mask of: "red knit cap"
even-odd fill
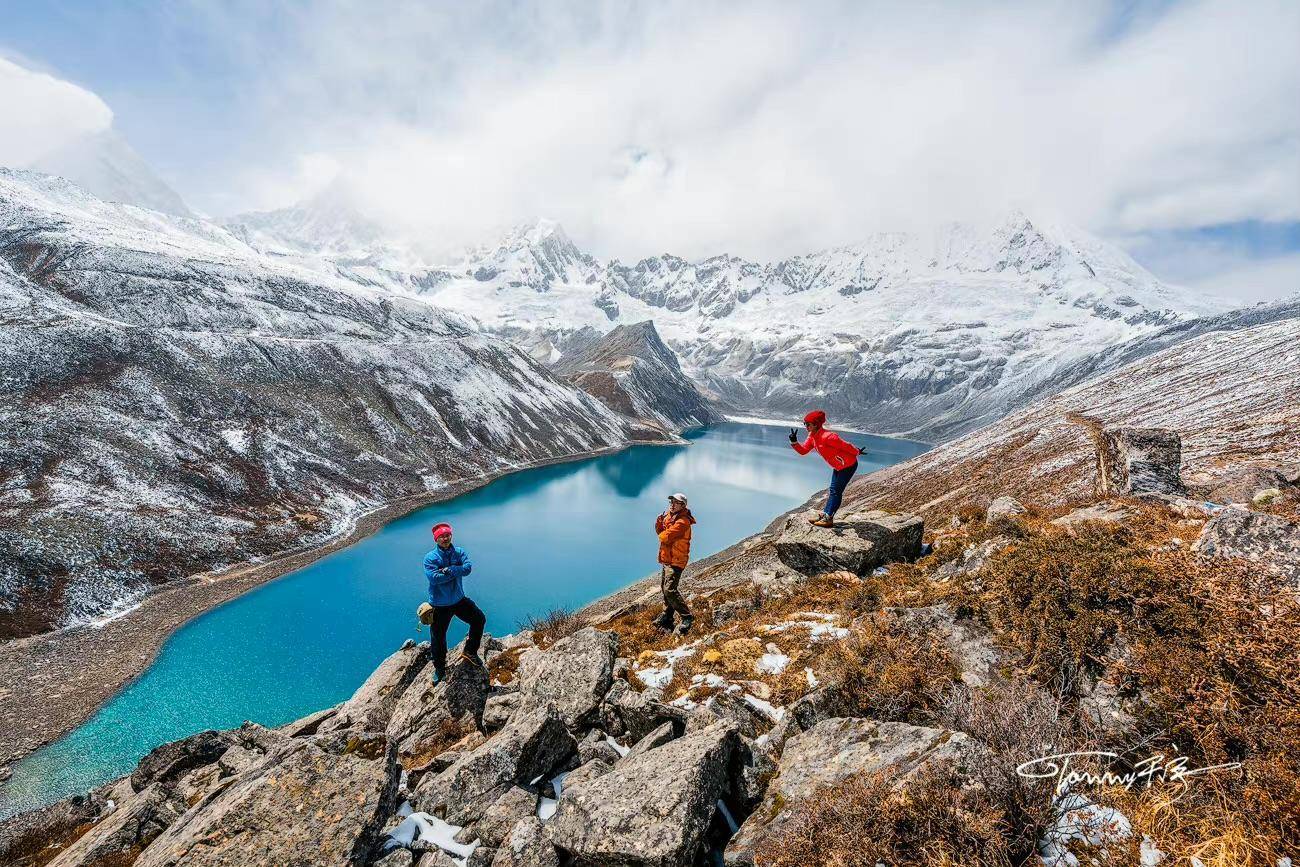
[[[826,415],[824,411],[820,410],[815,410],[808,413],[804,418],[805,423],[817,425],[825,424],[826,419]]]

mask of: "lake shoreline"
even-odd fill
[[[0,670],[6,674],[6,685],[0,689],[0,784],[7,778],[9,767],[43,747],[62,738],[92,717],[102,706],[152,666],[167,638],[188,622],[248,592],[370,536],[389,523],[422,508],[460,496],[517,472],[616,454],[636,446],[681,446],[689,443],[680,439],[672,441],[629,441],[623,445],[535,461],[451,485],[437,491],[401,498],[359,516],[348,530],[318,546],[284,555],[267,562],[233,567],[218,573],[204,573],[159,588],[122,614],[106,622],[78,626],[0,644]]]

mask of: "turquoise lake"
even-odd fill
[[[697,560],[754,533],[828,483],[830,471],[816,453],[801,458],[788,447],[787,428],[744,424],[725,424],[691,433],[686,447],[638,446],[618,454],[516,473],[474,491],[395,520],[364,540],[256,589],[193,620],[169,638],[154,665],[72,733],[15,765],[12,778],[0,788],[0,818],[92,788],[127,773],[153,747],[205,729],[231,728],[249,720],[273,727],[346,699],[382,660],[407,639],[423,640],[413,613],[427,592],[421,566],[435,521],[450,521],[475,566],[464,587],[487,616],[487,631],[498,636],[514,632],[525,618],[561,606],[574,609],[656,571],[657,542],[652,525],[670,493],[685,491],[696,519],[692,555]],[[868,450],[858,475],[914,457],[928,447],[923,444],[862,434],[844,435]],[[453,620],[449,643],[462,639],[465,626]]]

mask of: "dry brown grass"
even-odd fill
[[[866,621],[862,629],[841,642],[830,642],[820,655],[815,669],[843,714],[880,720],[924,724],[933,722],[960,672],[943,644],[934,641],[922,631],[892,619],[883,618]]]
[[[540,648],[544,649],[579,630],[583,623],[570,608],[556,607],[541,615],[529,615],[519,624],[520,628],[532,631],[534,643]]]
[[[515,679],[521,656],[527,648],[521,645],[493,655],[488,664],[489,682],[504,685],[511,683]]]
[[[902,790],[893,787],[894,780],[886,774],[855,776],[793,807],[779,831],[766,839],[755,854],[759,867],[803,867],[814,864],[829,867],[874,867],[881,862],[895,867],[955,867],[959,865],[1011,865],[1005,815],[988,792],[979,787],[966,787],[950,764],[935,764],[924,769]]]

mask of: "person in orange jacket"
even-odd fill
[[[815,448],[833,470],[826,503],[821,514],[809,521],[816,527],[834,527],[833,518],[840,505],[844,491],[857,469],[859,455],[867,450],[856,447],[825,427],[826,415],[822,410],[815,410],[805,415],[804,424],[810,435],[800,444],[795,430],[791,429],[789,437],[792,448],[801,455],[807,455]]]
[[[682,573],[689,560],[692,526],[696,521],[687,506],[687,497],[681,493],[675,493],[670,496],[668,509],[656,518],[655,529],[660,542],[658,561],[661,565],[661,588],[666,609],[654,622],[660,629],[673,630],[676,615],[681,614],[681,623],[677,631],[684,636],[693,624],[693,617],[679,589],[679,584]]]

